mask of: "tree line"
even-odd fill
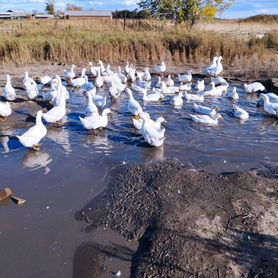
[[[138,0],[138,9],[130,10],[117,10],[112,13],[114,18],[127,18],[146,19],[150,18],[165,19],[170,19],[178,24],[183,22],[187,22],[190,28],[194,27],[200,20],[204,20],[209,21],[216,17],[217,14],[220,14],[236,0]],[[46,0],[46,11],[50,14],[55,14],[55,0]],[[80,11],[84,8],[69,3],[65,6],[67,11]]]

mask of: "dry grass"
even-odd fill
[[[164,59],[169,64],[180,64],[194,63],[201,66],[208,63],[214,55],[222,55],[225,60],[225,64],[237,68],[262,68],[268,71],[269,75],[274,74],[276,68],[275,64],[277,45],[277,33],[271,33],[261,39],[251,38],[247,40],[237,37],[232,37],[228,34],[199,30],[188,31],[184,26],[174,27],[169,21],[164,22],[151,20],[136,20],[128,21],[126,32],[122,31],[123,24],[122,20],[67,20],[51,21],[41,21],[5,22],[0,25],[0,29],[7,34],[0,37],[0,63],[5,64],[13,64],[17,65],[46,62],[69,63],[73,62],[78,64],[90,61],[102,60],[113,64],[128,61],[139,64],[154,64]],[[5,30],[8,26],[12,31]]]

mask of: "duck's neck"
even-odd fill
[[[42,113],[37,113],[36,120],[36,125],[44,124],[42,122]]]
[[[92,95],[91,93],[87,93],[88,101],[88,105],[89,105],[93,104]]]

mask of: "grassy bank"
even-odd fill
[[[48,23],[39,22],[39,27],[31,26],[10,32],[0,38],[0,63],[5,64],[11,64],[20,65],[28,63],[53,62],[62,63],[69,63],[73,62],[78,64],[101,59],[106,62],[113,63],[124,63],[128,61],[139,64],[153,64],[163,60],[171,64],[179,64],[194,63],[200,66],[209,62],[214,55],[223,55],[226,65],[238,67],[259,67],[275,71],[275,63],[277,44],[277,34],[270,33],[261,39],[253,38],[249,39],[233,38],[227,34],[200,30],[188,31],[184,27],[172,28],[160,32],[153,30],[155,25],[148,21],[144,22],[146,31],[122,31],[118,30],[104,31],[90,31],[85,22],[70,21],[71,27],[64,26],[65,22],[51,23],[51,29]]]

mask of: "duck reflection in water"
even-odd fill
[[[45,175],[49,173],[52,170],[47,166],[54,160],[52,159],[51,159],[48,153],[44,152],[38,152],[33,150],[29,150],[31,151],[26,152],[23,159],[22,163],[24,168],[29,168],[33,171],[37,170],[41,168],[44,168],[45,172],[44,173]]]
[[[58,127],[52,126],[54,127],[48,127],[47,135],[47,139],[48,138],[61,146],[64,150],[66,154],[68,154],[72,151],[69,139],[69,132],[62,127]]]

